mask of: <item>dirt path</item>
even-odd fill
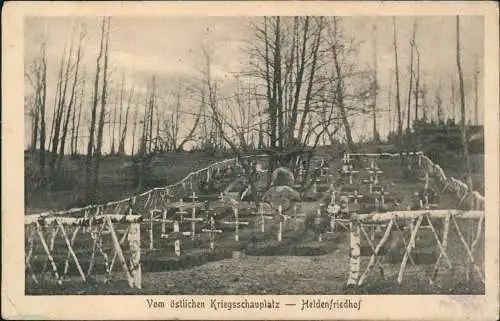
[[[240,259],[229,259],[209,263],[186,270],[150,273],[144,276],[144,287],[150,293],[175,294],[261,294],[271,293],[276,294],[315,293],[337,293],[342,292],[347,270],[348,247],[341,244],[337,251],[326,255],[313,257],[297,256],[250,256]]]

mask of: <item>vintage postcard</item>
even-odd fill
[[[12,2],[3,7],[2,28],[2,317],[8,319],[288,319],[495,320],[499,318],[499,189],[499,83],[498,6],[491,2],[251,2]]]

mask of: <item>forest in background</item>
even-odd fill
[[[484,144],[479,113],[480,69],[477,63],[472,73],[463,73],[459,16],[455,22],[455,40],[455,69],[449,71],[451,97],[445,97],[439,88],[429,88],[421,74],[421,51],[433,49],[420,47],[418,41],[419,19],[414,19],[410,38],[404,43],[398,42],[398,19],[391,18],[393,39],[393,65],[387,90],[381,89],[377,53],[377,21],[372,26],[372,64],[359,63],[359,41],[345,31],[343,17],[265,17],[252,19],[250,37],[243,44],[244,59],[241,70],[233,74],[235,86],[229,91],[222,86],[214,66],[214,48],[202,43],[198,49],[202,62],[195,77],[175,84],[170,95],[166,96],[163,82],[154,74],[148,75],[145,87],[129,82],[123,71],[110,67],[113,57],[110,53],[112,17],[101,18],[98,39],[88,39],[85,24],[76,22],[57,64],[50,66],[47,52],[50,42],[42,39],[37,50],[38,55],[26,64],[25,75],[26,81],[25,114],[31,129],[25,156],[25,187],[27,205],[34,199],[50,200],[46,196],[53,192],[64,190],[76,195],[73,205],[99,201],[107,198],[105,189],[114,188],[105,182],[111,171],[122,170],[114,179],[127,181],[128,186],[119,188],[127,192],[139,191],[171,180],[174,166],[179,174],[224,157],[234,157],[263,152],[272,155],[270,168],[276,167],[281,156],[330,146],[332,150],[353,152],[372,147],[387,150],[422,150],[440,163],[461,164],[461,170],[469,185],[473,186],[470,153],[481,154]],[[408,46],[410,53],[409,66],[401,66],[400,48]],[[96,57],[85,57],[85,48],[91,40],[97,43]],[[464,79],[473,84],[472,105],[465,98]],[[166,164],[171,168],[167,177],[154,178],[166,174],[155,172],[155,168]],[[362,134],[354,138],[353,125],[364,120]],[[380,135],[381,117],[389,121],[388,134]],[[57,69],[56,83],[52,83],[48,68]],[[184,107],[187,99],[191,100],[190,108]],[[174,154],[191,153],[184,158]]]

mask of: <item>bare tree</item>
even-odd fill
[[[95,132],[97,117],[97,109],[99,101],[99,90],[101,67],[101,62],[103,54],[103,50],[105,38],[105,19],[103,18],[101,22],[101,34],[100,45],[96,63],[96,72],[93,91],[93,99],[91,109],[91,116],[89,130],[89,137],[87,146],[86,165],[86,173],[85,177],[86,183],[86,195],[87,201],[92,201],[95,195],[95,191],[91,184],[92,180],[92,162],[94,151]]]
[[[134,88],[132,87],[129,91],[128,99],[127,102],[127,106],[125,114],[124,124],[122,129],[120,132],[120,138],[118,150],[118,154],[122,156],[125,155],[125,140],[127,136],[128,128],[129,111],[132,104],[132,100],[134,93]],[[135,138],[135,133],[134,131],[133,138],[134,140]],[[121,116],[120,118],[120,125],[121,123]]]
[[[70,99],[68,103],[65,120],[64,120],[61,138],[61,142],[60,147],[57,167],[60,169],[62,165],[63,159],[65,153],[65,149],[66,139],[68,131],[71,113],[72,113],[73,106],[75,103],[76,97],[77,84],[79,72],[81,56],[82,45],[84,37],[85,36],[83,31],[80,32],[80,37],[77,52],[74,75],[73,76],[73,81],[71,89]]]
[[[305,97],[304,110],[301,118],[301,122],[299,128],[298,137],[298,141],[301,142],[302,140],[304,124],[306,118],[311,110],[311,105],[313,86],[316,80],[315,77],[316,67],[318,63],[318,57],[319,49],[322,38],[322,33],[324,25],[323,17],[317,17],[317,28],[315,37],[312,49],[311,68],[309,74],[308,85]]]
[[[76,126],[75,124],[75,120],[73,120],[72,137],[72,148],[71,148],[73,157],[74,156],[76,156],[78,152],[78,146],[80,131],[80,124],[82,112],[82,107],[84,99],[85,83],[86,85],[85,76],[86,73],[84,69],[83,74],[79,100],[78,109],[78,115],[76,121]]]
[[[136,134],[138,119],[138,104],[137,102],[134,106],[133,122],[132,135],[132,139],[131,154],[132,156],[135,155],[135,144],[137,139]]]
[[[393,127],[393,121],[391,105],[392,103],[392,72],[389,73],[389,78],[388,95],[387,93],[388,101],[388,115],[389,129],[389,133],[392,133]]]
[[[96,147],[94,156],[95,158],[94,171],[93,175],[94,183],[94,188],[98,188],[99,177],[100,163],[102,150],[103,138],[104,127],[106,112],[107,94],[108,78],[109,47],[109,39],[110,17],[107,17],[105,21],[105,34],[102,35],[106,38],[104,52],[103,74],[103,78],[100,103],[101,106],[97,131]]]
[[[40,182],[45,182],[45,155],[46,125],[46,108],[47,74],[46,40],[42,40],[40,47],[40,56],[36,58],[31,66],[30,71],[26,76],[34,90],[34,94],[33,99],[28,99],[27,102],[32,113],[32,119],[33,123],[32,128],[32,138],[30,148],[35,152],[39,143],[39,164]]]
[[[401,136],[403,131],[402,130],[401,104],[400,95],[399,71],[398,60],[397,34],[396,33],[396,19],[394,16],[392,20],[393,22],[393,42],[395,57],[395,63],[396,85],[396,105],[398,124],[397,126],[398,130],[398,136]]]
[[[333,17],[333,23],[330,27],[330,48],[332,53],[333,63],[334,63],[336,79],[335,84],[335,97],[336,103],[339,109],[342,122],[346,136],[348,146],[350,151],[352,152],[356,150],[353,139],[351,131],[351,126],[348,119],[347,110],[345,105],[344,76],[344,72],[343,72],[340,60],[339,53],[342,47],[339,37],[339,29],[340,29],[338,17]]]
[[[478,82],[479,68],[477,64],[477,59],[475,60],[474,71],[474,93],[475,91],[474,100],[474,123],[475,125],[479,125],[479,115],[478,96]]]
[[[435,95],[435,99],[436,113],[437,123],[441,123],[443,120],[443,111],[442,104],[443,102],[441,96],[441,85],[439,85]]]
[[[73,37],[72,39],[69,52],[66,62],[66,67],[64,68],[64,63],[65,51],[61,61],[60,78],[61,86],[59,86],[59,92],[57,104],[57,108],[55,112],[55,118],[53,122],[54,129],[52,139],[52,152],[50,158],[49,166],[50,172],[51,177],[54,177],[56,170],[56,162],[58,158],[57,155],[60,139],[60,134],[66,102],[67,89],[69,80],[70,72],[70,65],[72,60],[73,44]],[[63,68],[65,70],[63,73]]]
[[[451,104],[452,118],[454,123],[457,117],[456,113],[457,109],[457,106],[455,105],[457,96],[455,92],[455,83],[452,78],[451,83]]]
[[[415,76],[415,88],[414,92],[415,106],[414,105],[415,113],[415,120],[416,122],[419,118],[418,112],[419,110],[419,105],[420,85],[420,52],[418,47],[415,42],[414,47],[415,51],[417,60],[417,70]]]
[[[378,89],[377,66],[377,25],[374,21],[373,30],[373,46],[374,50],[373,59],[374,59],[373,66],[374,70],[373,75],[372,93],[373,99],[372,107],[373,129],[373,138],[374,142],[379,142],[380,138],[377,128],[377,99]]]
[[[412,38],[410,41],[410,60],[409,77],[410,75],[409,84],[409,88],[407,100],[407,131],[410,132],[411,130],[411,121],[410,123],[411,115],[411,107],[413,79],[413,73],[414,75],[413,68],[414,52],[416,33],[417,23],[415,19],[414,21],[413,30],[412,34]]]

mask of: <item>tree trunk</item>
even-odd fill
[[[373,45],[374,49],[374,73],[373,94],[372,92],[373,100],[372,110],[373,122],[373,139],[375,143],[379,143],[379,135],[377,129],[377,111],[376,113],[377,105],[378,80],[377,77],[377,26],[375,22],[373,27],[374,37],[374,41]]]
[[[282,124],[281,109],[282,108],[281,103],[281,48],[280,43],[281,39],[280,30],[280,16],[275,17],[276,26],[274,48],[274,59],[273,68],[274,72],[273,81],[273,99],[274,111],[272,115],[275,129],[274,128],[276,138],[275,147],[277,143],[281,148],[282,146],[281,128]]]
[[[415,49],[417,57],[417,65],[416,80],[414,93],[415,101],[415,121],[418,121],[419,98],[420,74],[420,53],[418,48],[415,44]]]
[[[61,61],[61,69],[60,71],[61,83],[59,95],[59,99],[57,105],[57,109],[54,122],[54,130],[52,140],[52,152],[50,156],[50,161],[49,165],[50,173],[51,177],[54,177],[56,170],[57,153],[59,145],[60,134],[62,118],[63,117],[66,97],[67,88],[69,77],[69,70],[73,48],[73,43],[72,41],[66,64],[66,68],[64,74],[64,78],[62,78],[64,66],[64,61],[65,51]]]
[[[84,71],[83,76],[83,81],[81,87],[80,97],[78,109],[78,114],[76,128],[75,132],[74,149],[74,154],[77,155],[78,153],[79,142],[80,126],[81,117],[82,111],[82,107],[84,98],[85,84],[85,75],[86,73]]]
[[[396,24],[395,17],[393,17],[393,43],[395,55],[395,62],[396,84],[396,105],[398,120],[398,136],[401,137],[402,133],[402,127],[401,106],[400,96],[399,79],[399,73],[398,58],[397,45]]]
[[[70,117],[75,100],[75,98],[78,76],[79,68],[81,57],[81,50],[83,38],[83,32],[80,35],[80,40],[77,52],[75,71],[71,90],[70,99],[68,105],[68,109],[66,114],[66,118],[63,125],[63,129],[61,138],[61,142],[58,161],[58,166],[57,164],[58,169],[62,169],[61,168],[65,151],[65,146],[66,140],[69,124]]]
[[[108,52],[109,44],[109,34],[110,18],[108,16],[106,26],[106,32],[104,36],[106,37],[106,42],[104,52],[103,79],[101,95],[101,108],[100,112],[98,128],[96,145],[94,170],[93,177],[94,181],[93,185],[95,190],[98,190],[99,179],[100,163],[102,151],[103,137],[104,127],[106,112],[107,88],[108,83],[107,82],[108,70],[109,50]]]
[[[336,100],[340,111],[342,123],[345,131],[348,147],[350,152],[355,152],[356,148],[353,141],[350,124],[349,123],[347,113],[344,102],[343,74],[338,57],[337,49],[337,31],[338,33],[337,19],[338,18],[334,17],[334,47],[332,51],[335,68],[337,77],[336,86]]]
[[[42,183],[43,185],[45,181],[45,154],[46,126],[45,120],[46,98],[46,87],[47,81],[46,77],[47,71],[46,45],[45,40],[42,44],[42,54],[41,61],[42,65],[41,86],[40,116],[40,157],[39,159],[40,175]]]
[[[274,79],[271,83],[270,68],[271,63],[270,60],[270,48],[268,32],[267,25],[267,17],[264,17],[264,25],[265,47],[265,52],[266,74],[266,84],[267,92],[268,108],[269,126],[270,148],[276,148],[276,123],[275,100],[275,89],[273,85],[275,84]]]
[[[138,114],[138,103],[136,103],[134,107],[134,114],[133,123],[132,134],[132,138],[131,155],[133,156],[135,155],[135,151],[136,135],[137,126]]]
[[[148,126],[149,131],[149,135],[148,139],[149,141],[148,148],[148,152],[151,153],[152,151],[152,145],[153,135],[152,137],[153,129],[154,107],[156,103],[156,99],[155,94],[156,85],[155,76],[153,76],[152,81],[152,93],[150,102],[149,119],[149,128]]]
[[[95,190],[92,186],[92,161],[94,150],[94,143],[97,111],[99,92],[99,84],[101,68],[101,63],[103,52],[104,41],[105,31],[105,20],[103,17],[101,24],[101,35],[100,46],[96,64],[96,74],[94,84],[93,101],[92,106],[90,123],[89,132],[89,137],[87,146],[86,165],[86,173],[85,177],[86,187],[86,194],[87,202],[93,202],[95,195]]]
[[[323,21],[321,17],[319,17],[319,22],[317,36],[313,46],[311,68],[308,86],[305,99],[303,115],[302,114],[299,130],[298,139],[301,144],[302,142],[302,138],[305,122],[307,116],[310,111],[310,104],[312,97],[312,91],[316,69],[317,60],[318,56],[318,52],[321,41],[321,37],[323,26]]]
[[[34,152],[36,151],[36,147],[38,140],[38,135],[39,115],[39,108],[40,110],[38,103],[39,98],[38,97],[40,94],[38,89],[36,89],[37,91],[35,95],[35,98],[33,102],[32,111],[32,117],[33,121],[32,128],[33,132],[32,133],[30,148],[31,151]]]
[[[476,126],[479,125],[479,116],[478,97],[478,76],[479,72],[477,64],[477,59],[475,63],[474,74],[474,89],[475,93],[474,100],[474,123]]]
[[[389,75],[389,79],[388,98],[388,106],[389,124],[389,133],[392,133],[392,126],[393,122],[391,105],[392,99],[392,73],[390,73]]]
[[[128,120],[130,108],[134,91],[133,87],[129,92],[129,98],[128,96],[127,106],[126,110],[125,115],[124,125],[120,134],[120,140],[119,144],[118,153],[119,155],[124,156],[125,154],[125,140],[127,135],[128,125]],[[121,122],[121,116],[120,118],[120,124]]]
[[[414,22],[413,30],[412,39],[410,43],[411,48],[410,53],[410,75],[409,88],[407,102],[407,132],[411,132],[411,99],[412,95],[413,75],[413,65],[414,47],[416,32],[416,22]]]
[[[116,116],[117,110],[119,105],[117,100],[118,97],[114,98],[116,99],[113,110],[113,117],[112,119],[110,114],[110,117],[109,126],[111,147],[110,148],[110,155],[115,155],[115,144]]]

